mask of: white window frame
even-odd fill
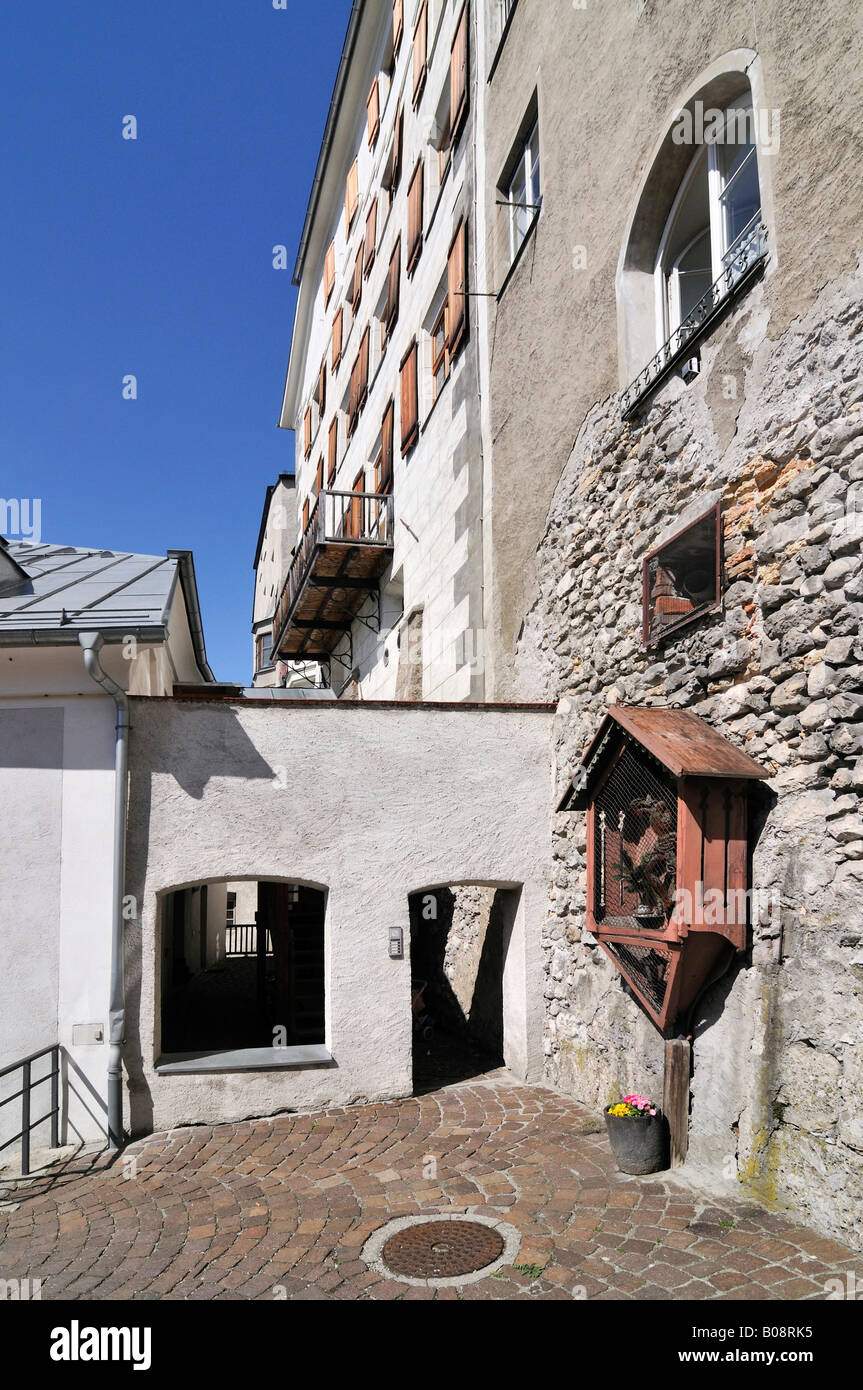
[[[690,162],[678,189],[664,228],[655,265],[655,282],[657,349],[661,347],[681,325],[679,281],[676,273],[677,263],[688,247],[680,253],[671,267],[667,265],[668,244],[672,238],[680,209],[694,180],[702,170],[703,160],[707,159],[708,204],[712,284],[722,275],[726,258],[735,245],[763,215],[763,198],[756,142],[728,182],[724,184],[719,164],[718,142],[712,142],[699,149]],[[752,158],[759,172],[759,210],[730,245],[728,239],[722,199]],[[725,133],[731,112],[752,111],[751,93],[739,97],[725,108]]]
[[[510,266],[514,263],[522,247],[527,239],[538,216],[541,208],[542,164],[539,136],[539,121],[537,116],[523,142],[520,153],[506,187],[506,199],[508,203],[509,220],[508,224],[509,236]],[[529,209],[515,205],[515,184],[523,177],[525,188],[525,199],[531,195],[533,181],[531,151],[535,140],[536,144],[537,170],[539,189],[535,196],[537,200],[531,219],[525,226],[523,235],[519,236],[519,214]]]

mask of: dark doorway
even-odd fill
[[[161,1055],[295,1046],[325,1041],[324,992],[324,941],[325,893],[300,885],[263,881],[256,884],[242,883],[237,891],[226,892],[225,884],[196,886],[167,894],[163,906],[161,1025]],[[246,909],[238,914],[238,897]]]
[[[512,891],[460,884],[413,895],[409,901],[414,1093],[420,1094],[492,1071],[503,1064],[504,1019],[503,1000],[503,976],[509,925],[507,903]]]

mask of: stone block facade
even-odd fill
[[[778,338],[768,338],[763,285],[755,288],[702,347],[703,371],[690,387],[675,378],[628,424],[614,395],[589,410],[557,489],[537,556],[540,596],[525,620],[518,653],[523,690],[560,699],[553,733],[558,785],[562,792],[609,703],[687,707],[768,768],[772,777],[751,805],[753,909],[751,947],[703,997],[694,1017],[690,1161],[823,1229],[860,1242],[863,1213],[863,1150],[859,1108],[863,1031],[863,827],[859,797],[863,782],[863,407],[863,281],[859,272],[836,280]],[[550,912],[544,931],[547,1080],[597,1107],[633,1088],[662,1095],[663,1043],[585,927],[585,828],[583,815],[562,813],[555,820]],[[648,649],[642,638],[642,561],[649,550],[720,500],[725,587],[723,607]]]

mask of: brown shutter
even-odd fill
[[[358,358],[358,368],[357,407],[358,413],[363,407],[367,398],[368,388],[370,345],[370,330],[367,326],[362,338]]]
[[[338,433],[338,415],[331,423],[329,431],[327,484],[331,487],[335,480],[337,465]]]
[[[343,333],[343,325],[344,309],[340,307],[335,316],[333,324],[332,353],[332,370],[335,371],[342,357]]]
[[[367,277],[375,260],[377,233],[377,214],[378,206],[376,197],[372,202],[367,218],[365,237],[365,249],[364,272]]]
[[[408,196],[408,232],[407,267],[408,275],[412,274],[421,253],[423,234],[423,173],[424,173],[422,157],[417,166],[410,184]]]
[[[394,58],[399,49],[403,35],[404,27],[404,0],[394,0],[393,11],[393,50]]]
[[[326,407],[327,360],[325,355],[319,371],[318,400],[319,409],[321,417],[323,417]]]
[[[399,238],[391,256],[388,274],[388,291],[385,318],[386,329],[389,334],[398,320],[400,289],[401,257],[401,238]]]
[[[401,174],[403,150],[404,120],[404,108],[400,107],[397,114],[394,130],[390,192],[394,193],[398,185]]]
[[[365,490],[364,472],[362,470],[355,479],[352,490],[354,494],[358,494],[356,500],[352,500],[349,505],[349,516],[348,535],[354,538],[360,538],[363,533],[363,526],[362,521],[364,504],[362,496]]]
[[[308,528],[309,518],[309,499],[307,498],[303,504],[302,517],[302,528],[304,534]]]
[[[467,325],[467,224],[462,220],[458,227],[450,248],[448,264],[448,337],[447,344],[450,357],[454,357],[465,337]]]
[[[358,250],[354,268],[352,295],[351,301],[353,314],[355,319],[360,304],[362,295],[363,272],[364,247],[362,243]]]
[[[324,461],[322,455],[317,463],[315,486],[315,496],[319,495],[323,487]]]
[[[392,490],[393,472],[394,409],[394,403],[391,399],[387,406],[383,418],[381,444],[381,469],[379,483],[379,488],[382,493],[387,493]]]
[[[415,339],[408,349],[401,363],[400,375],[402,455],[406,455],[418,439],[418,392],[417,369],[417,345]]]
[[[304,417],[304,457],[308,458],[311,450],[312,428],[312,411],[310,405],[306,410]]]
[[[465,5],[458,24],[451,54],[450,81],[450,141],[455,145],[468,108],[468,13]]]
[[[355,427],[357,412],[356,408],[358,369],[358,362],[355,360],[351,370],[350,380],[348,409],[346,433],[349,439]]]
[[[367,101],[367,126],[369,147],[374,149],[380,129],[380,110],[379,79],[376,74]]]
[[[424,88],[427,72],[428,2],[424,0],[419,16],[414,34],[413,49],[413,105],[417,107]]]
[[[357,211],[358,205],[358,161],[355,160],[349,171],[346,183],[345,206],[346,227],[349,232]]]
[[[324,261],[324,303],[328,305],[331,294],[335,284],[335,242],[330,242],[327,251],[327,256]]]

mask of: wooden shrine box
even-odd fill
[[[689,710],[612,706],[605,717],[557,810],[587,812],[587,924],[657,1026],[668,1035],[690,1008],[716,968],[747,944],[748,900],[747,807],[749,783],[770,774]]]

